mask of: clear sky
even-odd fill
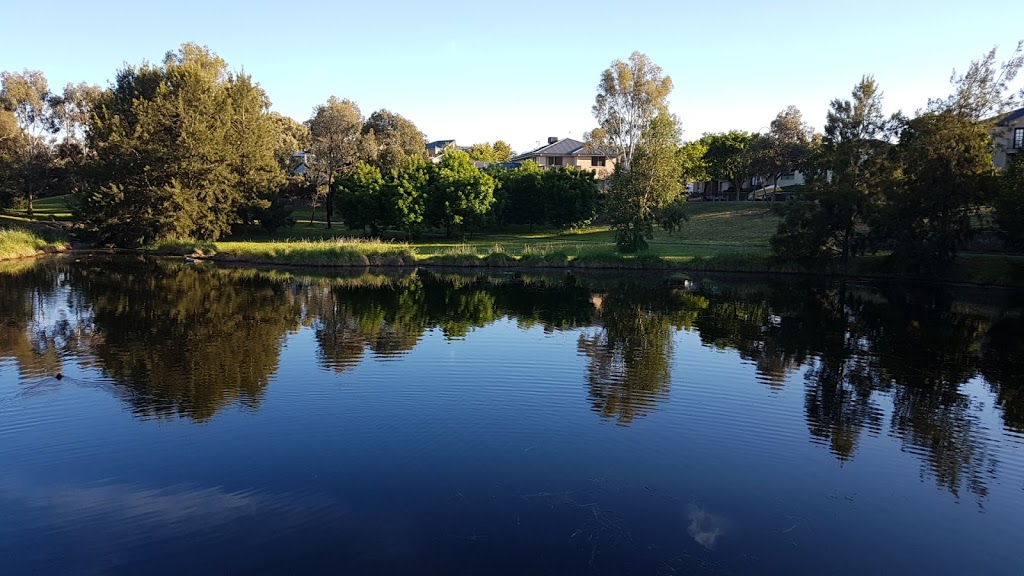
[[[31,2],[9,2],[0,9],[0,70],[40,69],[55,87],[80,80],[106,86],[123,65],[157,60],[186,41],[207,45],[236,69],[244,69],[268,92],[275,110],[301,121],[331,95],[356,100],[365,115],[384,107],[412,119],[429,139],[455,139],[462,144],[504,139],[523,152],[549,136],[578,137],[595,125],[591,110],[600,73],[615,59],[626,59],[634,49],[647,53],[675,81],[670,108],[681,118],[687,140],[707,131],[760,130],[786,105],[797,105],[811,124],[821,129],[829,100],[847,95],[863,73],[874,73],[886,97],[887,112],[922,108],[929,97],[947,95],[952,68],[962,68],[997,44],[1005,57],[1024,35],[1024,2],[987,3],[958,0],[863,0],[843,3],[805,0],[676,2],[608,1],[526,3],[474,1],[358,2],[181,1],[170,3],[50,0],[42,7]]]

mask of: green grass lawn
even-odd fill
[[[37,221],[70,221],[72,217],[71,209],[68,205],[69,196],[62,195],[38,199],[33,204],[33,214],[30,218],[24,209],[6,211],[7,215],[16,218],[22,218]]]
[[[766,204],[758,202],[708,202],[688,204],[689,221],[673,236],[657,230],[649,253],[663,258],[684,260],[726,254],[766,254],[770,252],[769,239],[776,229],[779,219]],[[514,257],[541,252],[561,251],[571,256],[602,251],[614,251],[614,234],[608,226],[593,226],[571,231],[514,229],[503,232],[460,235],[450,238],[439,235],[423,235],[408,244],[421,256],[462,254],[469,255],[474,252],[480,257],[498,251]],[[281,230],[272,235],[259,231],[236,235],[231,241],[264,243],[291,240],[312,241],[356,236],[360,233],[337,225],[331,230],[325,229],[323,210],[318,210],[316,222],[309,224],[309,208],[292,213],[298,220],[295,226]],[[394,233],[390,238],[399,239],[401,235]]]

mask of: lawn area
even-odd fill
[[[72,217],[71,209],[68,205],[69,196],[62,195],[38,199],[33,204],[34,209],[33,215],[29,218],[26,210],[10,210],[4,211],[8,215],[17,218],[29,219],[36,221],[70,221]]]
[[[688,205],[689,220],[678,233],[670,235],[658,230],[651,244],[650,254],[671,260],[685,260],[729,254],[766,254],[770,252],[769,239],[776,229],[779,219],[771,212],[770,205],[758,202],[699,202]],[[468,256],[475,253],[481,257],[498,251],[513,257],[548,252],[562,252],[571,257],[589,253],[614,251],[614,234],[608,226],[593,226],[584,229],[571,231],[514,229],[506,232],[475,234],[450,238],[439,235],[425,235],[408,244],[421,257],[458,254]],[[354,232],[340,226],[328,231],[320,220],[310,225],[308,208],[292,214],[301,217],[294,227],[281,230],[274,235],[258,232],[232,237],[230,241],[263,243],[296,240],[312,241],[354,236]],[[323,211],[318,210],[318,219],[323,217]]]

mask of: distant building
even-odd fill
[[[1004,168],[1016,157],[1024,151],[1024,107],[1003,115],[998,119],[991,133],[994,141],[993,160],[996,168]]]
[[[455,140],[438,140],[426,144],[428,156],[433,163],[438,163],[443,155],[445,150],[450,147],[454,147],[465,152],[469,152],[470,147],[462,146],[458,146]]]
[[[298,176],[305,176],[310,170],[309,163],[312,159],[312,154],[305,151],[301,151],[292,155],[292,163],[291,174]]]
[[[596,178],[603,179],[610,175],[613,171],[619,155],[615,149],[610,147],[589,147],[583,142],[567,138],[560,139],[556,137],[551,137],[546,144],[531,151],[515,156],[510,161],[514,163],[521,163],[530,160],[534,161],[542,169],[570,167],[596,172]]]

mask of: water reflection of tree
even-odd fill
[[[1002,410],[1004,424],[1006,428],[1019,434],[1024,434],[1024,320],[1019,317],[1002,318],[991,326],[984,338],[981,355],[980,370],[996,397],[997,406]]]
[[[592,409],[604,418],[615,419],[619,425],[626,425],[645,415],[667,396],[671,381],[671,364],[674,354],[673,329],[692,324],[699,311],[708,305],[704,298],[681,292],[668,299],[662,291],[652,291],[627,285],[618,287],[601,298],[600,328],[596,333],[580,335],[577,350],[588,358],[587,378]]]
[[[54,261],[45,267],[34,262],[14,268],[5,267],[0,274],[0,358],[7,357],[14,359],[20,374],[24,377],[54,376],[63,372],[66,360],[78,357],[83,362],[98,336],[92,328],[88,312],[79,300],[76,293],[69,289],[63,261]]]
[[[865,430],[879,435],[885,426],[881,401],[890,400],[893,408],[887,432],[905,445],[907,452],[920,456],[926,474],[957,496],[965,490],[982,497],[997,465],[991,444],[975,413],[978,406],[962,387],[980,371],[988,377],[1009,424],[1019,403],[1019,368],[1003,369],[1022,346],[1015,327],[987,330],[989,319],[952,299],[955,294],[948,286],[912,291],[889,286],[879,291],[858,287],[793,284],[784,287],[738,288],[719,287],[708,309],[695,323],[706,345],[737,350],[741,357],[756,362],[763,376],[766,366],[784,367],[787,372],[806,365],[805,411],[810,437],[827,445],[840,460],[851,460]]]
[[[94,351],[105,373],[125,388],[124,396],[138,414],[165,417],[178,414],[202,421],[211,418],[221,407],[236,402],[249,407],[257,407],[271,374],[276,370],[283,336],[295,328],[302,309],[285,285],[241,271],[179,265],[131,266],[118,262],[109,266],[80,268],[74,282],[90,303],[96,328],[105,335]]]
[[[561,280],[436,274],[420,271],[411,276],[383,286],[368,287],[357,284],[343,284],[320,290],[310,297],[309,307],[323,365],[339,371],[349,369],[361,362],[368,350],[376,357],[398,356],[414,348],[427,330],[438,328],[448,340],[465,338],[472,330],[486,326],[505,316],[514,318],[523,328],[540,324],[546,331],[566,329],[591,323],[594,311],[588,300],[589,292],[569,276]]]

